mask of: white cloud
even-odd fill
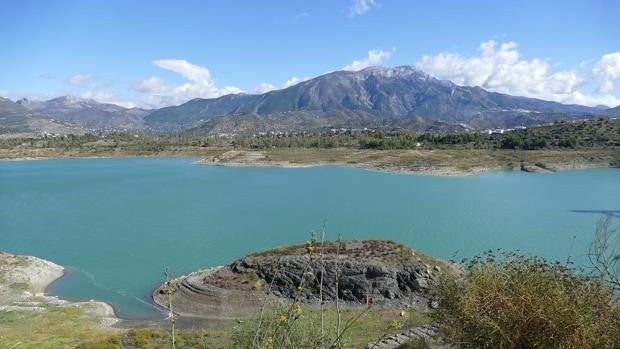
[[[385,60],[389,59],[393,53],[391,51],[375,50],[369,50],[366,58],[359,60],[355,60],[350,64],[342,68],[342,70],[357,71],[361,70],[368,67],[374,66],[378,66],[383,64]]]
[[[304,77],[300,78],[293,76],[285,82],[283,86],[284,88],[292,86],[304,81],[306,81],[310,79],[310,77]]]
[[[10,91],[6,90],[0,90],[0,97],[6,98],[10,98]]]
[[[80,98],[92,99],[98,102],[118,105],[127,108],[132,108],[137,107],[135,103],[121,99],[117,95],[113,93],[103,92],[92,92],[91,91],[80,94]]]
[[[69,82],[74,85],[81,85],[88,81],[92,79],[93,78],[89,75],[85,74],[78,74],[73,76],[69,79]]]
[[[607,94],[612,93],[614,89],[614,85],[613,80],[620,78],[620,52],[616,52],[603,55],[601,59],[597,62],[595,64],[592,71],[594,75],[600,78],[601,82],[599,88],[599,92],[603,94]]]
[[[277,88],[273,85],[268,83],[263,82],[254,88],[254,90],[255,92],[260,94],[268,92],[276,89]]]
[[[233,93],[234,94],[244,92],[240,89],[233,86],[228,86],[221,88],[217,86],[212,78],[209,70],[205,67],[195,65],[185,60],[171,59],[152,61],[156,66],[176,73],[184,77],[189,81],[177,86],[167,85],[159,77],[152,77],[144,81],[134,88],[137,91],[146,94],[144,98],[144,103],[152,107],[157,107],[174,104],[180,104],[194,98],[215,98],[224,95]]]
[[[293,76],[285,82],[279,87],[275,85],[269,83],[263,82],[254,88],[254,92],[260,94],[275,90],[286,88],[311,79],[311,77],[306,77],[300,78]]]
[[[156,77],[152,77],[145,80],[134,88],[136,91],[146,93],[160,93],[165,91],[166,89],[165,83],[160,78]]]
[[[521,59],[515,42],[498,44],[493,40],[481,43],[476,56],[466,57],[453,53],[440,53],[436,55],[425,55],[416,63],[416,67],[432,75],[442,79],[450,80],[459,85],[479,86],[489,90],[508,94],[538,98],[566,103],[573,103],[591,105],[603,104],[615,105],[620,103],[618,98],[610,94],[610,89],[601,89],[604,93],[597,95],[591,95],[585,94],[578,90],[588,80],[574,71],[563,71],[551,73],[551,66],[547,61],[536,58],[529,60]],[[605,79],[610,79],[617,74],[615,68],[615,58],[610,58],[605,56],[596,64],[598,75]]]
[[[362,15],[368,11],[374,6],[376,5],[376,4],[375,0],[354,0],[354,2],[352,5],[349,9],[349,17],[352,17]]]

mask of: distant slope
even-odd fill
[[[199,125],[209,119],[216,116],[232,114],[239,106],[251,102],[259,97],[258,95],[234,94],[230,94],[214,99],[193,99],[179,106],[174,106],[166,107],[153,111],[145,117],[145,121],[146,125],[159,130],[180,130]]]
[[[0,134],[19,134],[52,133],[65,134],[74,133],[78,134],[83,132],[80,128],[64,125],[45,118],[38,114],[8,99],[0,97]]]
[[[54,120],[74,124],[80,125],[87,128],[99,130],[134,130],[143,128],[143,117],[147,115],[149,111],[137,108],[129,109],[113,104],[100,103],[91,99],[85,99],[73,96],[64,96],[45,101],[32,101],[24,99],[17,102],[32,111]]]
[[[599,113],[599,109],[576,105],[566,105],[554,102],[490,92],[478,87],[459,86],[447,81],[438,80],[410,66],[403,66],[394,68],[371,67],[357,72],[339,71],[323,75],[288,88],[259,95],[229,95],[214,99],[196,99],[181,105],[158,110],[145,117],[145,124],[155,129],[164,129],[172,123],[180,128],[194,127],[202,123],[201,130],[208,132],[212,130],[251,130],[256,124],[275,129],[295,129],[311,127],[340,127],[346,125],[374,126],[383,122],[410,127],[417,124],[410,119],[442,123],[462,126],[466,128],[480,128],[519,124],[529,125],[547,122],[551,120],[589,116]]]
[[[610,116],[616,116],[620,117],[620,104],[619,106],[615,106],[617,107],[607,109],[600,113],[601,115]]]

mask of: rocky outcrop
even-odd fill
[[[332,302],[338,299],[347,305],[356,306],[370,302],[378,306],[403,306],[426,307],[431,303],[431,289],[442,272],[456,272],[451,264],[428,257],[401,244],[389,241],[347,241],[325,243],[322,249],[319,245],[310,246],[302,245],[285,247],[249,255],[224,266],[198,272],[178,278],[172,282],[175,291],[172,296],[175,311],[185,315],[212,317],[236,317],[258,309],[266,298],[281,299],[298,299],[309,304],[316,303],[322,295],[325,302]],[[155,290],[153,297],[156,303],[166,305],[166,294],[161,287]]]

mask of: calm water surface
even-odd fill
[[[300,169],[211,167],[192,164],[193,159],[140,158],[136,159],[95,159],[0,162],[0,250],[38,256],[68,267],[69,274],[51,287],[50,292],[69,299],[99,299],[113,304],[121,317],[146,318],[160,315],[149,301],[150,290],[161,281],[163,268],[168,265],[175,275],[226,263],[249,252],[306,240],[309,231],[320,228],[321,222],[327,219],[327,238],[366,239],[394,239],[435,256],[449,258],[457,251],[460,259],[490,248],[519,249],[554,259],[567,259],[572,239],[576,235],[574,254],[583,253],[600,214],[573,212],[577,210],[620,210],[620,169],[604,169],[571,171],[554,174],[528,174],[520,172],[498,172],[469,177],[439,177],[402,175],[335,167],[321,167]]]

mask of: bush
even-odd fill
[[[457,278],[445,276],[439,283],[437,294],[440,307],[431,315],[449,339],[468,348],[620,348],[620,308],[613,302],[613,289],[599,279],[584,275],[557,263],[550,263],[542,259],[507,253],[497,256],[490,251],[466,264],[464,276]]]
[[[506,135],[505,135],[504,139],[501,142],[501,147],[505,149],[515,149],[520,148],[523,144],[523,140],[520,135],[519,135],[515,133],[510,133]]]

